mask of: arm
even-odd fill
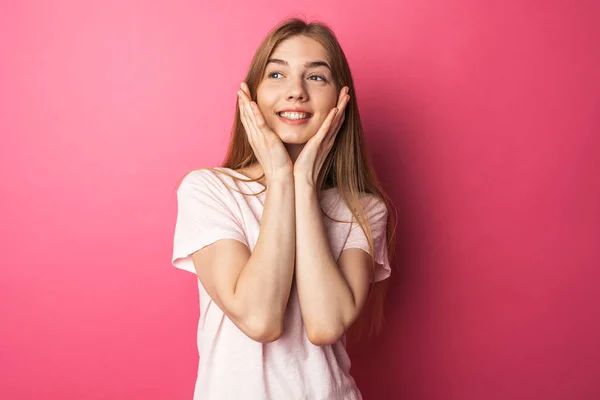
[[[282,333],[284,315],[290,292],[293,277],[295,242],[295,231],[294,224],[295,214],[293,177],[270,182],[261,221],[261,228],[257,243],[252,254],[245,245],[235,240],[220,240],[194,253],[193,258],[197,274],[208,294],[240,330],[254,340],[265,343],[276,340]]]
[[[372,257],[361,249],[348,249],[343,251],[337,264],[331,252],[323,221],[322,214],[316,191],[311,185],[303,184],[300,179],[295,185],[296,203],[296,263],[295,274],[302,315],[309,340],[314,344],[323,345],[335,343],[355,321],[365,304],[368,293]]]

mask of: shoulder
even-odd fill
[[[187,195],[196,196],[202,195],[207,196],[220,196],[224,194],[226,190],[226,187],[222,181],[217,176],[215,172],[211,169],[205,168],[207,169],[201,169],[193,170],[183,177],[177,190],[178,195],[183,196]]]
[[[208,183],[211,183],[215,176],[212,170],[207,168],[193,170],[187,173],[183,178],[181,182],[180,186],[189,186],[204,185]]]
[[[373,194],[364,194],[362,201],[363,203],[363,208],[364,206],[367,213],[378,213],[387,212],[387,204],[383,198]]]
[[[346,203],[338,188],[331,188],[323,192],[321,199],[321,203],[324,210],[331,214],[341,218],[352,218],[351,208],[356,212],[361,213],[369,218],[387,213],[387,205],[383,198],[371,193],[361,192],[358,195],[358,206]]]
[[[384,221],[387,221],[388,211],[387,205],[383,198],[371,193],[361,193],[360,197],[360,205],[361,209],[354,211],[360,212],[370,225],[378,224]]]
[[[197,169],[190,172],[181,180],[180,186],[184,185],[187,186],[215,186],[221,188],[227,188],[224,181],[228,179],[232,179],[228,173],[221,167],[215,167],[211,168],[207,168]]]

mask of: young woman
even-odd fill
[[[381,323],[385,280],[389,275],[393,239],[392,220],[388,211],[391,204],[378,182],[363,146],[363,135],[349,67],[345,56],[333,32],[323,24],[292,19],[283,22],[271,31],[256,51],[246,78],[238,92],[238,104],[228,153],[222,167],[194,170],[184,177],[177,191],[178,207],[172,265],[197,274],[201,308],[198,332],[199,366],[194,398],[203,400],[252,399],[298,400],[305,399],[350,400],[362,398],[350,373],[350,362],[346,350],[346,333],[361,314],[370,317],[371,332],[377,332]]]

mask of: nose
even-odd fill
[[[287,89],[287,100],[299,100],[304,101],[308,99],[308,94],[304,85],[304,80],[300,78],[301,79],[291,79],[289,85]]]

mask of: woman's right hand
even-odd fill
[[[245,129],[250,144],[254,151],[255,155],[263,169],[265,176],[266,182],[293,177],[293,163],[283,143],[274,131],[267,125],[265,120],[256,103],[251,100],[249,89],[246,83],[242,82],[238,91],[238,105],[240,112],[241,121]]]

